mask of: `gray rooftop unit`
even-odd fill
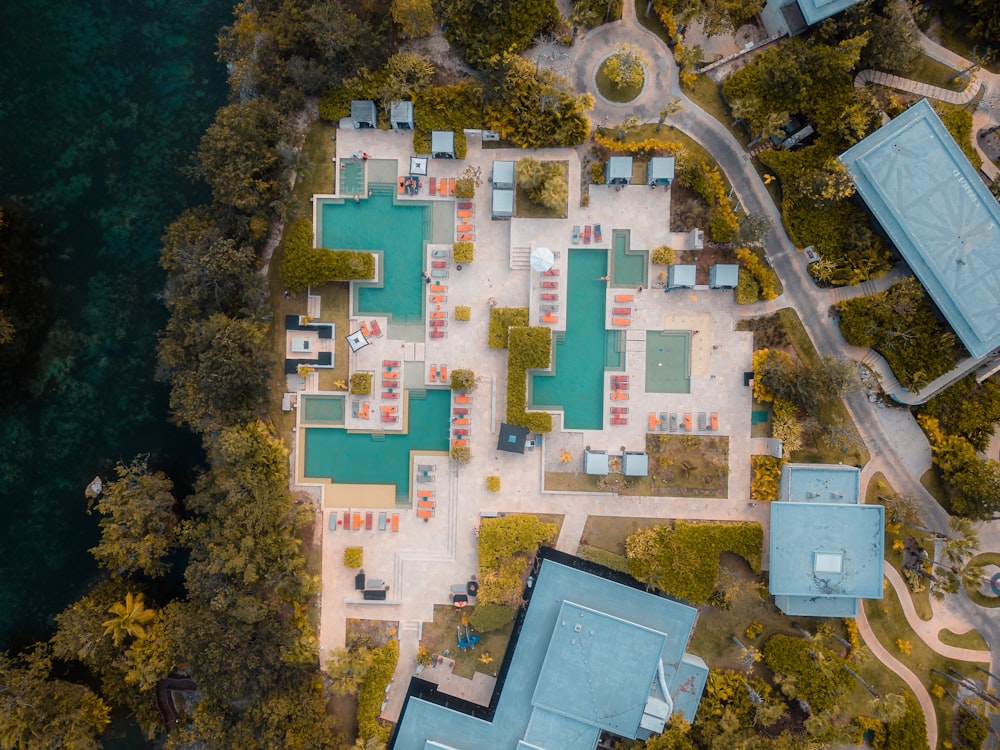
[[[377,127],[377,116],[375,103],[371,100],[353,100],[351,103],[351,119],[356,129],[368,128],[373,129]]]
[[[623,472],[625,476],[648,476],[648,455],[644,452],[636,452],[626,451],[623,455]]]
[[[433,158],[446,159],[456,159],[454,142],[455,136],[453,131],[432,131],[431,138],[431,150]]]
[[[673,181],[675,174],[675,159],[672,157],[652,157],[647,164],[647,181],[650,186],[669,186]]]
[[[632,157],[628,156],[616,156],[609,158],[606,167],[606,184],[610,185],[623,186],[630,184],[632,176]]]
[[[587,448],[584,453],[584,470],[586,474],[595,475],[606,476],[610,471],[608,451],[593,451]]]
[[[414,106],[412,101],[393,101],[390,106],[390,121],[392,129],[397,131],[402,130],[414,130]]]
[[[668,275],[668,289],[689,288],[694,288],[696,281],[696,265],[676,264],[670,267]]]
[[[515,165],[513,161],[494,161],[493,165],[491,182],[494,188],[507,189],[513,190],[515,183]]]
[[[739,264],[715,264],[710,268],[709,275],[709,286],[714,289],[735,289],[738,284],[739,276]]]
[[[492,218],[497,219],[505,219],[514,217],[514,190],[510,189],[494,189],[492,196]]]

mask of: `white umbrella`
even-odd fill
[[[538,247],[533,249],[530,255],[530,265],[533,270],[540,272],[547,271],[553,267],[555,258],[551,250],[544,247]]]

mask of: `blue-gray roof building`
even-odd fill
[[[854,467],[834,465],[785,464],[781,479],[781,500],[771,503],[769,588],[777,606],[786,614],[796,616],[857,617],[859,598],[881,599],[883,594],[884,508],[878,505],[860,504],[860,470]]]
[[[857,4],[861,0],[796,0],[798,6],[807,25],[812,25],[824,20],[844,10],[853,5]]]
[[[603,731],[630,739],[645,739],[662,730],[666,721],[675,713],[692,722],[709,672],[703,660],[684,652],[698,615],[696,609],[645,591],[643,586],[630,577],[548,548],[539,553],[540,564],[527,606],[518,617],[490,705],[482,706],[438,692],[435,684],[413,677],[389,750],[477,750],[499,748],[542,750],[594,750]]]
[[[1000,207],[926,99],[921,101],[842,154],[840,159],[848,169],[861,196],[971,355],[980,359],[1000,346],[1000,214]]]

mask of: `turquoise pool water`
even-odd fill
[[[384,285],[380,287],[357,286],[356,314],[386,314],[393,320],[412,323],[423,318],[424,283],[419,275],[424,268],[425,239],[429,236],[430,210],[426,204],[411,202],[396,204],[393,196],[394,186],[372,184],[372,197],[359,201],[327,202],[322,205],[319,214],[321,225],[317,233],[322,248],[382,251]]]
[[[690,393],[690,331],[670,331],[658,332],[648,331],[646,343],[646,391],[658,393]]]
[[[613,284],[617,286],[633,286],[644,285],[648,286],[646,277],[647,261],[647,252],[629,252],[629,232],[622,230],[613,230],[613,253],[612,274]]]
[[[410,450],[449,451],[449,424],[450,390],[428,390],[425,395],[412,393],[409,402],[408,434],[378,433],[373,435],[352,433],[336,428],[306,428],[305,433],[305,454],[304,473],[306,477],[331,479],[335,482],[366,484],[396,484],[397,497],[409,496]]]
[[[556,339],[554,347],[554,374],[532,376],[531,408],[562,408],[564,412],[564,427],[571,429],[600,429],[603,425],[603,392],[606,361],[613,349],[614,332],[606,331],[604,324],[606,282],[596,280],[608,274],[606,252],[583,249],[569,250],[566,301],[567,328],[564,337]]]
[[[303,419],[310,423],[323,422],[344,425],[344,406],[345,400],[343,396],[302,395]]]
[[[339,191],[340,195],[345,196],[361,195],[364,189],[364,162],[356,159],[346,159],[340,161],[340,187]]]

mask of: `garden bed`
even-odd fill
[[[647,434],[646,447],[649,457],[651,494],[667,496],[728,498],[728,455],[729,441],[727,436],[707,436]]]
[[[471,680],[475,672],[480,672],[489,676],[495,676],[504,657],[513,629],[513,622],[498,630],[487,633],[480,633],[480,642],[470,650],[462,651],[457,646],[457,629],[465,630],[465,622],[472,611],[473,607],[459,608],[449,605],[436,605],[434,609],[434,618],[432,622],[424,623],[420,645],[432,655],[442,655],[447,651],[448,657],[455,660],[453,674]],[[486,654],[490,661],[483,661]]]

